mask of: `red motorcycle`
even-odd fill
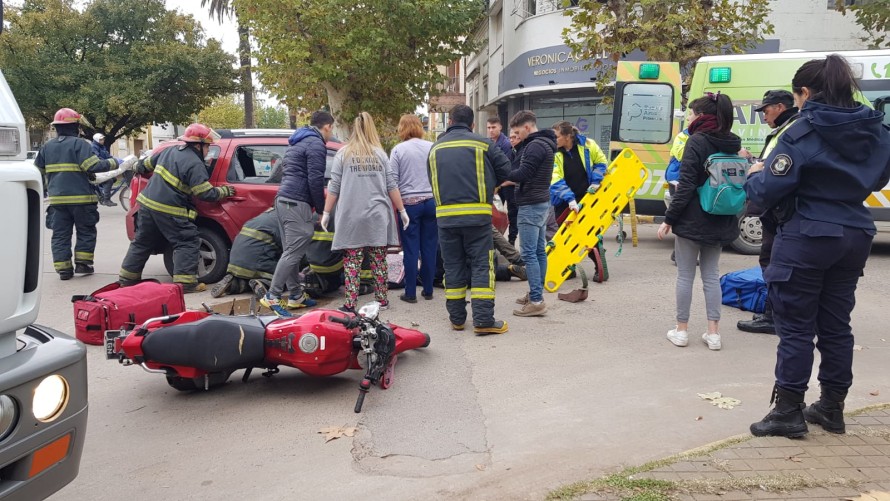
[[[375,302],[364,306],[354,315],[334,310],[317,309],[294,318],[280,318],[273,316],[228,316],[200,311],[190,311],[151,319],[132,331],[107,331],[105,335],[106,356],[125,365],[139,365],[148,372],[164,374],[170,386],[180,391],[205,390],[224,384],[235,370],[246,369],[242,381],[247,381],[254,367],[266,369],[262,376],[269,377],[279,372],[279,365],[294,367],[311,376],[330,376],[351,369],[365,369],[365,375],[361,382],[355,413],[360,412],[365,397],[372,385],[379,384],[383,390],[391,386],[397,355],[405,351],[429,346],[430,336],[419,331],[385,323],[378,319],[379,304]]]

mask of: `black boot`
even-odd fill
[[[752,320],[748,321],[738,321],[737,326],[738,330],[751,333],[776,334],[771,307],[767,300],[765,311],[762,315],[755,314]]]
[[[83,263],[76,263],[74,272],[77,274],[90,275],[94,273],[94,267],[91,265]]]
[[[845,425],[843,412],[844,408],[844,401],[847,394],[846,390],[842,391],[834,390],[822,386],[820,400],[803,410],[803,415],[807,422],[821,425],[824,430],[833,433],[841,434],[845,433]]]
[[[799,438],[804,436],[809,432],[803,415],[804,403],[804,394],[791,391],[775,386],[771,403],[775,402],[775,407],[760,421],[751,425],[750,430],[752,434],[759,437],[766,436],[783,436],[789,438]]]

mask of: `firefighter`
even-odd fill
[[[251,291],[250,280],[259,280],[267,289],[270,284],[278,261],[282,253],[282,242],[281,229],[275,207],[267,210],[256,217],[246,222],[233,242],[230,253],[227,275],[211,289],[211,295],[216,298],[228,294],[234,294]]]
[[[217,201],[235,195],[235,188],[229,185],[214,188],[208,181],[208,174],[204,161],[210,146],[218,136],[211,128],[199,123],[188,125],[183,135],[177,139],[185,144],[168,148],[137,163],[137,173],[154,173],[146,187],[136,198],[140,206],[137,216],[135,237],[121,266],[119,281],[123,286],[131,285],[139,281],[146,261],[155,250],[168,245],[173,246],[174,282],[182,285],[185,293],[206,291],[206,285],[198,282],[197,274],[199,257],[199,233],[195,221],[197,214],[191,196],[195,196],[206,201]]]
[[[492,233],[492,204],[494,188],[502,184],[510,173],[510,161],[501,149],[487,139],[472,132],[474,114],[470,106],[456,105],[449,117],[449,127],[431,149],[428,166],[435,201],[441,253],[444,261],[446,306],[453,330],[464,330],[466,320],[466,296],[469,285],[472,307],[474,331],[479,335],[504,333],[508,330],[507,322],[494,319],[494,257]]]
[[[78,137],[80,127],[81,115],[69,107],[56,111],[53,123],[58,137],[47,142],[40,150],[35,160],[35,165],[45,175],[48,195],[47,226],[53,231],[51,243],[54,267],[61,280],[70,280],[75,273],[88,275],[93,273],[94,253],[97,236],[96,225],[99,221],[98,198],[90,181],[97,173],[116,169],[121,161],[114,158],[102,160],[93,154],[89,142]],[[76,228],[76,239],[74,254],[74,267],[71,262],[71,239]]]

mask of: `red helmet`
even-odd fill
[[[181,141],[208,144],[214,143],[220,136],[208,126],[200,123],[193,123],[187,127],[183,135],[177,139]]]
[[[56,112],[54,116],[54,121],[50,124],[55,125],[73,124],[78,123],[81,119],[81,115],[73,109],[67,108],[61,108]]]

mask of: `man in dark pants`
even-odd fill
[[[56,130],[58,137],[47,142],[38,153],[34,164],[45,176],[48,195],[47,227],[53,229],[51,244],[54,266],[61,280],[70,280],[75,273],[87,275],[94,273],[93,263],[97,236],[96,225],[99,221],[98,198],[90,181],[98,173],[116,169],[120,163],[114,158],[100,159],[92,153],[90,143],[78,137],[81,115],[72,109],[62,108],[56,112],[52,124]],[[75,230],[77,236],[74,252],[74,268],[71,262],[71,240]]]
[[[109,149],[105,144],[105,136],[100,133],[93,134],[92,152],[101,160],[105,160],[111,158],[111,155]],[[100,198],[99,203],[105,206],[117,206],[117,204],[110,199],[111,195],[110,195],[114,180],[112,179],[96,186],[97,192]]]
[[[218,136],[207,126],[197,123],[187,127],[183,135],[177,139],[185,144],[167,148],[151,157],[138,161],[136,168],[140,174],[153,173],[146,188],[138,194],[137,201],[140,206],[137,216],[135,237],[122,263],[118,282],[124,286],[133,284],[141,280],[143,268],[150,256],[156,249],[169,245],[173,247],[174,283],[181,284],[185,293],[206,291],[206,285],[198,282],[199,240],[198,228],[194,221],[197,215],[191,196],[196,196],[206,201],[216,201],[235,195],[235,188],[231,186],[213,187],[210,183],[204,160],[209,148]]]
[[[466,320],[466,297],[469,284],[473,315],[474,332],[480,335],[505,333],[508,329],[507,322],[494,319],[494,257],[492,233],[492,201],[495,187],[505,181],[510,171],[510,162],[501,149],[485,138],[472,132],[474,113],[470,107],[458,104],[452,111],[449,118],[449,127],[430,150],[428,168],[435,201],[440,247],[444,262],[446,306],[453,330],[464,330]]]
[[[770,90],[765,93],[761,105],[754,110],[763,113],[765,120],[773,129],[767,137],[760,159],[765,159],[775,146],[778,138],[796,119],[798,115],[798,109],[794,106],[793,95],[787,90]],[[759,263],[764,274],[769,264],[771,252],[777,229],[777,223],[772,211],[759,207],[749,201],[746,210],[746,217],[759,216],[762,227],[762,242],[759,257]],[[743,332],[775,334],[775,328],[771,301],[767,298],[764,314],[755,314],[752,320],[745,320],[737,322],[737,328]]]
[[[515,202],[515,191],[514,186],[504,186],[499,189],[498,194],[507,207],[509,225],[507,238],[511,246],[515,246],[515,242],[518,234],[517,218],[518,212],[518,207]],[[513,145],[510,140],[502,131],[502,121],[497,117],[492,117],[487,120],[487,131],[489,139],[493,141],[504,153],[512,163],[514,155]]]

